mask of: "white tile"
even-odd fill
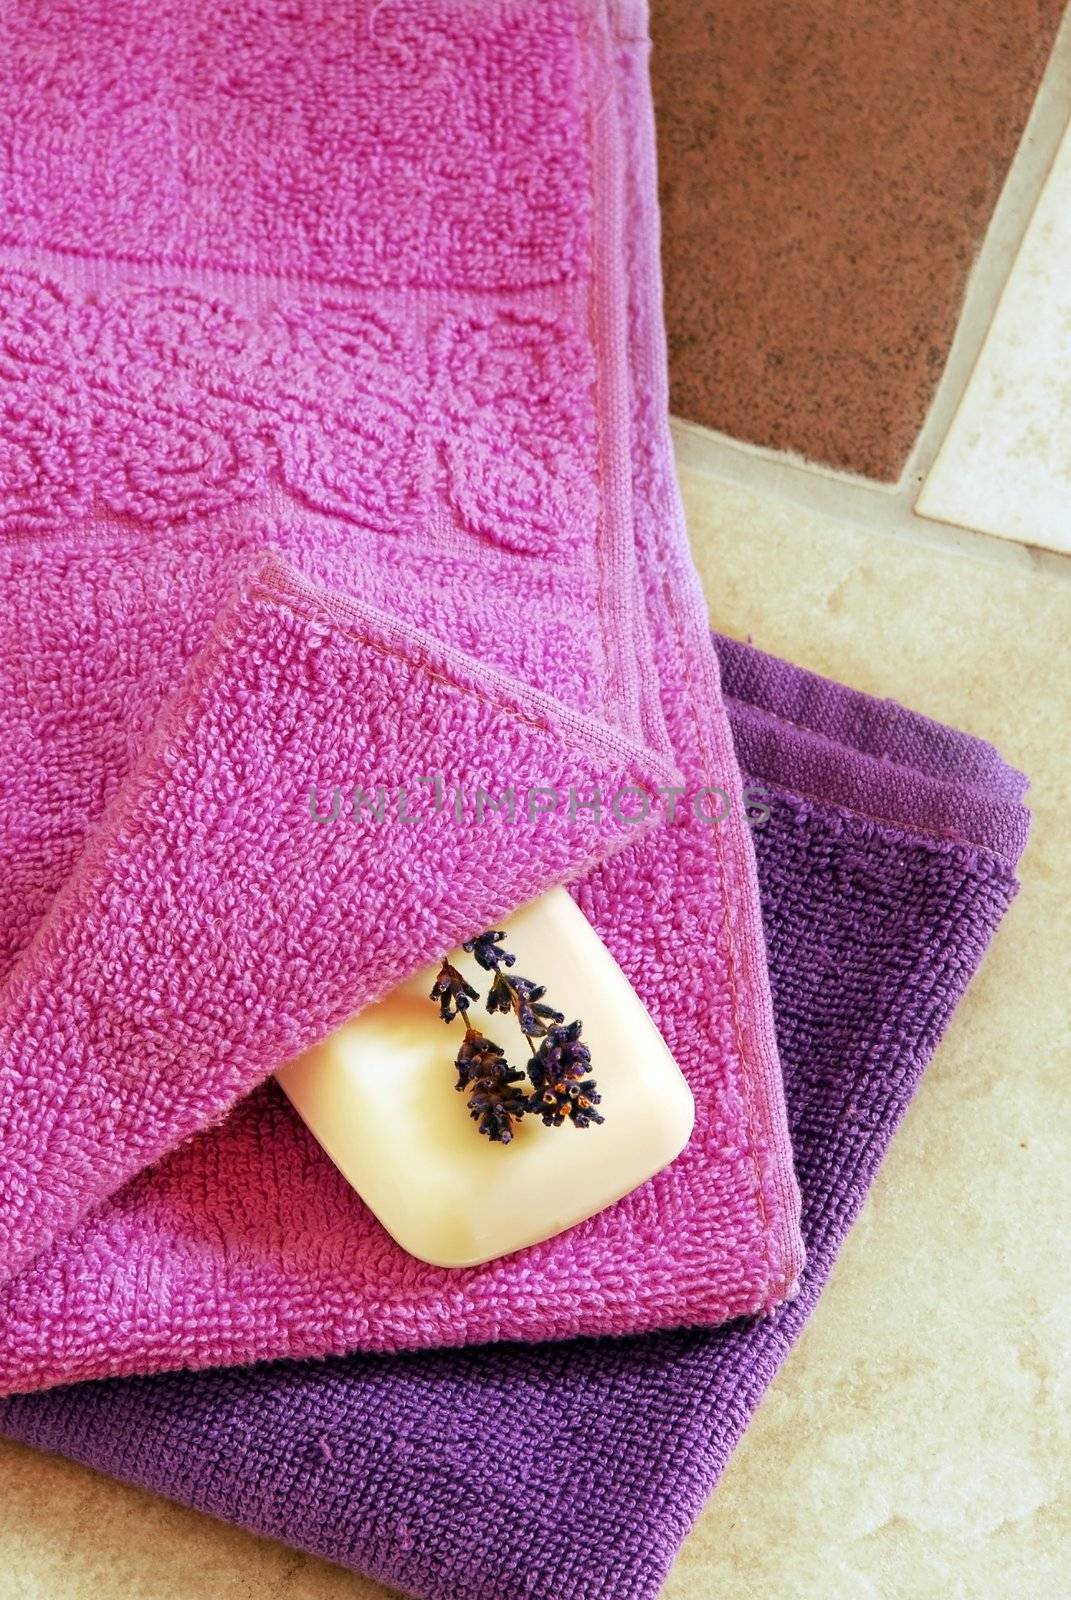
[[[948,434],[915,505],[921,515],[1026,543],[1071,553],[1071,130],[1067,131],[1042,192],[978,360]]]

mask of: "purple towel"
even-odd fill
[[[722,1329],[622,1340],[276,1365],[88,1384],[0,1404],[0,1430],[436,1600],[651,1600],[771,1378],[807,1319],[935,1045],[1016,888],[1014,867],[1025,841],[1024,781],[986,744],[728,641],[718,644],[742,767],[770,790],[771,818],[757,836],[760,887],[809,1254],[799,1295],[771,1316]]]

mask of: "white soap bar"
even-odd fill
[[[454,1059],[465,1033],[461,1018],[444,1024],[430,995],[440,963],[424,969],[277,1074],[278,1082],[314,1136],[393,1238],[413,1256],[444,1268],[476,1265],[554,1236],[623,1197],[673,1160],[688,1142],[695,1114],[691,1092],[651,1017],[594,930],[565,889],[554,889],[506,919],[504,947],[517,956],[508,973],[546,985],[545,1003],[581,1022],[605,1121],[600,1127],[546,1127],[536,1115],[522,1117],[509,1144],[496,1144],[480,1134],[469,1114],[468,1096],[455,1089]],[[448,957],[482,996],[467,1013],[473,1026],[502,1047],[514,1068],[525,1070],[530,1052],[512,1014],[486,1014],[483,1003],[493,977],[461,949]]]

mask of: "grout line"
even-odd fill
[[[924,423],[897,484],[883,484],[786,453],[747,443],[684,419],[670,419],[678,465],[802,507],[825,516],[946,553],[1071,580],[1071,556],[917,514],[914,501],[948,431],[972,375],[1001,296],[1041,192],[1071,118],[1071,8],[1064,17],[1022,137],[970,275],[949,356]]]
[[[1035,568],[1040,575],[1065,581],[1071,567],[1071,556],[1048,548],[1031,546],[1029,550]]]
[[[1026,571],[1035,566],[1032,548],[999,537],[917,516],[895,486],[884,487],[844,476],[816,472],[810,465],[789,457],[740,447],[736,441],[695,424],[671,418],[671,429],[678,468],[741,486],[766,497],[781,500],[824,517],[946,553]],[[1071,558],[1062,558],[1071,579]]]
[[[932,403],[898,485],[913,499],[933,464],[972,376],[1008,279],[1071,118],[1071,8],[1064,15],[1031,112],[970,275],[950,352]]]

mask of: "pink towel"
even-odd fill
[[[667,434],[643,8],[594,0],[444,0],[164,10],[143,0],[69,6],[6,2],[0,13],[0,552],[5,602],[0,653],[0,1388],[265,1358],[711,1324],[773,1307],[795,1288],[802,1250],[747,824],[701,596],[687,553]],[[553,883],[566,881],[639,990],[694,1087],[699,1119],[685,1156],[640,1191],[561,1238],[478,1269],[450,1273],[414,1261],[393,1244],[263,1078],[411,971]],[[520,796],[516,821],[475,819],[476,786]],[[323,810],[336,787],[348,802],[333,823],[311,816],[312,787]]]
[[[808,1253],[797,1296],[774,1313],[714,1330],[535,1346],[520,1345],[176,1373],[61,1387],[0,1402],[0,1430],[351,1567],[424,1600],[656,1600],[671,1562],[771,1380],[805,1325],[935,1046],[1016,889],[1015,868],[1028,832],[1022,778],[986,743],[723,638],[717,644],[736,745],[743,769],[767,787],[771,818],[754,839]],[[794,1429],[835,1437],[843,1390],[817,1384],[793,1419]],[[779,1472],[777,1427],[751,1457],[767,1449],[770,1474]],[[833,1586],[834,1600],[856,1600],[856,1584]],[[803,1501],[820,1518],[828,1509],[808,1493]],[[885,1248],[876,1225],[866,1248]],[[965,1094],[979,1090],[967,1067]]]

